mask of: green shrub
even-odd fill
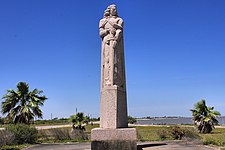
[[[37,139],[38,132],[36,128],[28,125],[22,124],[17,124],[15,125],[10,125],[6,127],[6,131],[12,132],[15,136],[14,144],[18,144],[31,143],[29,144],[35,143],[35,142]]]

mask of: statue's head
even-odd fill
[[[111,17],[112,16],[118,16],[117,9],[116,10],[116,6],[117,5],[113,4],[107,7],[109,8],[106,8],[110,10]]]
[[[110,16],[110,10],[108,9],[107,8],[104,12],[104,18],[108,18],[106,17]]]

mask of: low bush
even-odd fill
[[[178,126],[174,126],[173,128],[172,126],[171,132],[172,138],[176,140],[180,140],[184,137],[185,133],[183,129]]]
[[[9,145],[10,145],[14,144],[15,136],[13,133],[6,130],[0,130],[0,146]]]
[[[15,135],[14,144],[18,144],[31,143],[29,144],[35,143],[36,139],[37,141],[38,136],[38,132],[36,128],[28,125],[22,124],[18,124],[14,125],[10,125],[6,127],[6,131],[13,133]]]

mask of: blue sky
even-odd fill
[[[225,36],[225,0],[214,0],[145,0],[138,1],[126,0],[122,1],[102,0],[95,1],[91,0],[24,0],[0,0],[0,6],[0,96],[4,95],[7,89],[15,89],[18,82],[23,81],[27,82],[31,89],[36,88],[43,90],[48,99],[42,108],[45,118],[50,118],[51,114],[55,117],[68,117],[76,112],[76,108],[95,117],[99,116],[100,78],[100,58],[101,42],[98,29],[98,22],[102,17],[104,11],[109,4],[116,3],[120,17],[124,19],[124,35],[128,104],[129,114],[136,117],[151,116],[191,116],[190,110],[199,99],[206,99],[208,105],[213,107],[225,115]]]

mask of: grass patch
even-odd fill
[[[173,139],[169,137],[168,134],[170,127],[164,126],[137,126],[135,127],[137,130],[138,136],[138,140],[143,141],[158,141],[162,140]],[[162,135],[163,134],[165,135]]]
[[[200,137],[197,131],[192,127],[174,126],[138,126],[134,128],[136,128],[138,133],[138,140],[141,141],[159,141],[166,140],[183,139],[181,138],[190,139],[200,139]]]
[[[91,130],[95,128],[99,128],[100,125],[99,124],[95,124],[91,125],[90,124],[86,126],[85,125],[86,131],[86,132],[91,133]]]
[[[225,146],[225,128],[218,128],[214,129],[212,133],[208,134],[200,134],[201,138],[202,138],[203,144],[208,145],[224,146]]]

